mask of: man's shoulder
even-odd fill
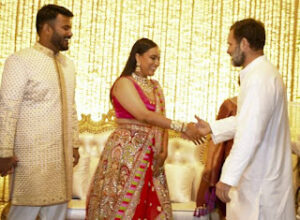
[[[272,80],[271,81],[276,78],[280,78],[281,77],[279,72],[276,66],[269,61],[269,60],[266,59],[258,65],[253,70],[251,74],[249,74],[250,78],[256,81],[258,81],[267,82],[268,80]]]
[[[18,51],[13,54],[13,55],[21,57],[31,57],[28,55],[35,54],[37,51],[32,47],[27,47],[29,48],[25,48]]]
[[[26,49],[22,49],[11,54],[7,57],[6,61],[7,63],[10,62],[16,63],[20,62],[24,62],[30,58],[32,53],[34,53],[32,48],[24,48]]]
[[[260,65],[259,65],[254,69],[253,69],[252,73],[248,75],[244,88],[252,88],[256,90],[261,90],[259,89],[272,91],[276,88],[283,87],[282,78],[278,70],[271,62],[267,61]]]

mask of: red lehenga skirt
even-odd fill
[[[153,159],[156,152],[155,145],[155,134],[151,126],[146,125],[139,123],[134,124],[121,124],[112,134],[109,138],[103,151],[93,179],[90,188],[89,194],[87,198],[87,214],[86,219],[92,220],[101,219],[109,220],[114,219],[172,219],[172,213],[167,184],[164,171],[161,172],[157,178],[152,175],[153,163]]]

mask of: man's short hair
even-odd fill
[[[261,50],[264,48],[265,42],[265,31],[264,24],[261,22],[251,18],[247,18],[249,19],[244,19],[236,22],[231,26],[230,30],[233,30],[234,36],[234,37],[237,41],[239,44],[241,42],[242,38],[246,38],[249,42],[250,46],[253,50]]]
[[[57,15],[60,14],[61,14],[68,17],[73,17],[73,13],[71,11],[64,7],[53,4],[49,4],[44,6],[38,11],[36,19],[36,29],[38,34],[39,34],[42,27],[45,23],[50,21],[56,19]]]

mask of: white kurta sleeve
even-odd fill
[[[210,124],[211,130],[212,130],[212,134],[211,136],[214,143],[214,144],[218,144],[225,141],[233,139],[236,131],[236,116],[232,116],[224,119],[218,120]]]
[[[254,155],[256,150],[263,140],[264,135],[274,107],[275,99],[275,86],[274,81],[261,77],[261,79],[258,75],[251,77],[241,87],[239,112],[236,123],[236,133],[234,139],[234,144],[228,157],[225,162],[222,170],[221,181],[232,186],[237,186],[241,176],[250,162]]]
[[[18,120],[20,108],[23,98],[25,87],[27,83],[28,75],[26,71],[26,65],[22,59],[16,55],[11,55],[6,61],[4,67],[0,92],[0,158],[13,156],[13,151],[17,120]]]

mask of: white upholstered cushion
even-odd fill
[[[183,165],[181,164],[166,164],[165,167],[166,175],[170,194],[170,198],[172,202],[190,202],[191,200],[192,184],[195,174],[194,173],[194,167],[190,164]]]

